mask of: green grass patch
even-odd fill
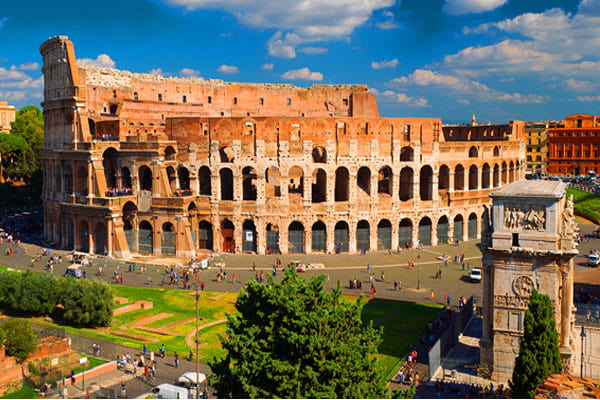
[[[571,188],[567,188],[567,196],[573,195],[574,207],[575,214],[591,220],[595,223],[600,223],[600,197],[582,190]]]
[[[88,365],[86,366],[81,366],[77,367],[74,369],[74,373],[77,374],[81,372],[89,370],[98,366],[106,363],[108,361],[89,356],[84,354],[80,353],[80,357],[87,357],[88,361]]]
[[[34,386],[24,385],[22,388],[16,391],[4,394],[3,396],[0,396],[0,399],[23,399],[40,398],[41,396],[36,392]]]

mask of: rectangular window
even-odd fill
[[[264,105],[264,99],[263,98],[259,98],[259,103],[260,105]]]
[[[183,95],[182,100],[183,103],[186,103],[187,101],[187,96]]]
[[[208,96],[207,101],[208,104],[211,104],[212,102],[212,97],[210,96]]]
[[[287,98],[286,103],[289,107],[290,106],[292,102],[291,98]]]
[[[159,93],[158,96],[158,101],[162,101],[163,99],[162,94]]]
[[[348,106],[348,99],[346,98],[343,99],[343,104],[344,106]]]
[[[519,234],[517,233],[513,233],[512,236],[512,246],[515,247],[519,247]]]
[[[237,97],[233,97],[233,103],[234,105],[237,104]]]

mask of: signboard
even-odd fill
[[[247,241],[253,241],[253,232],[251,231],[246,231],[245,234],[246,238],[244,239]]]
[[[59,359],[57,358],[53,358],[51,361],[51,366],[55,366],[58,365],[59,361]]]
[[[85,364],[87,361],[88,363],[88,361],[87,357],[82,357],[82,359],[81,357],[79,361],[80,363],[81,364]]]

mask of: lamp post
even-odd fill
[[[196,399],[199,399],[199,342],[198,331],[199,325],[198,327],[199,321],[199,304],[200,294],[198,288],[198,281],[196,281],[196,292],[195,297],[196,301],[195,302],[196,318],[195,341],[195,347],[196,355],[195,353],[196,363]]]
[[[420,290],[420,272],[418,268],[417,273],[417,290]]]
[[[582,324],[580,336],[581,338],[581,353],[580,358],[581,356],[580,363],[580,378],[583,378],[584,360],[583,361],[584,353],[584,340],[586,336],[584,324],[583,326]]]

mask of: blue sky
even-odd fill
[[[600,0],[85,0],[31,0],[27,2],[0,2],[0,99],[19,106],[41,103],[42,97],[39,45],[49,37],[62,34],[73,40],[77,57],[81,62],[139,72],[150,72],[170,76],[196,76],[242,82],[290,83],[305,87],[315,83],[365,83],[377,95],[382,117],[441,117],[445,123],[467,123],[474,112],[480,122],[504,123],[512,119],[528,120],[559,119],[576,112],[600,114]]]

